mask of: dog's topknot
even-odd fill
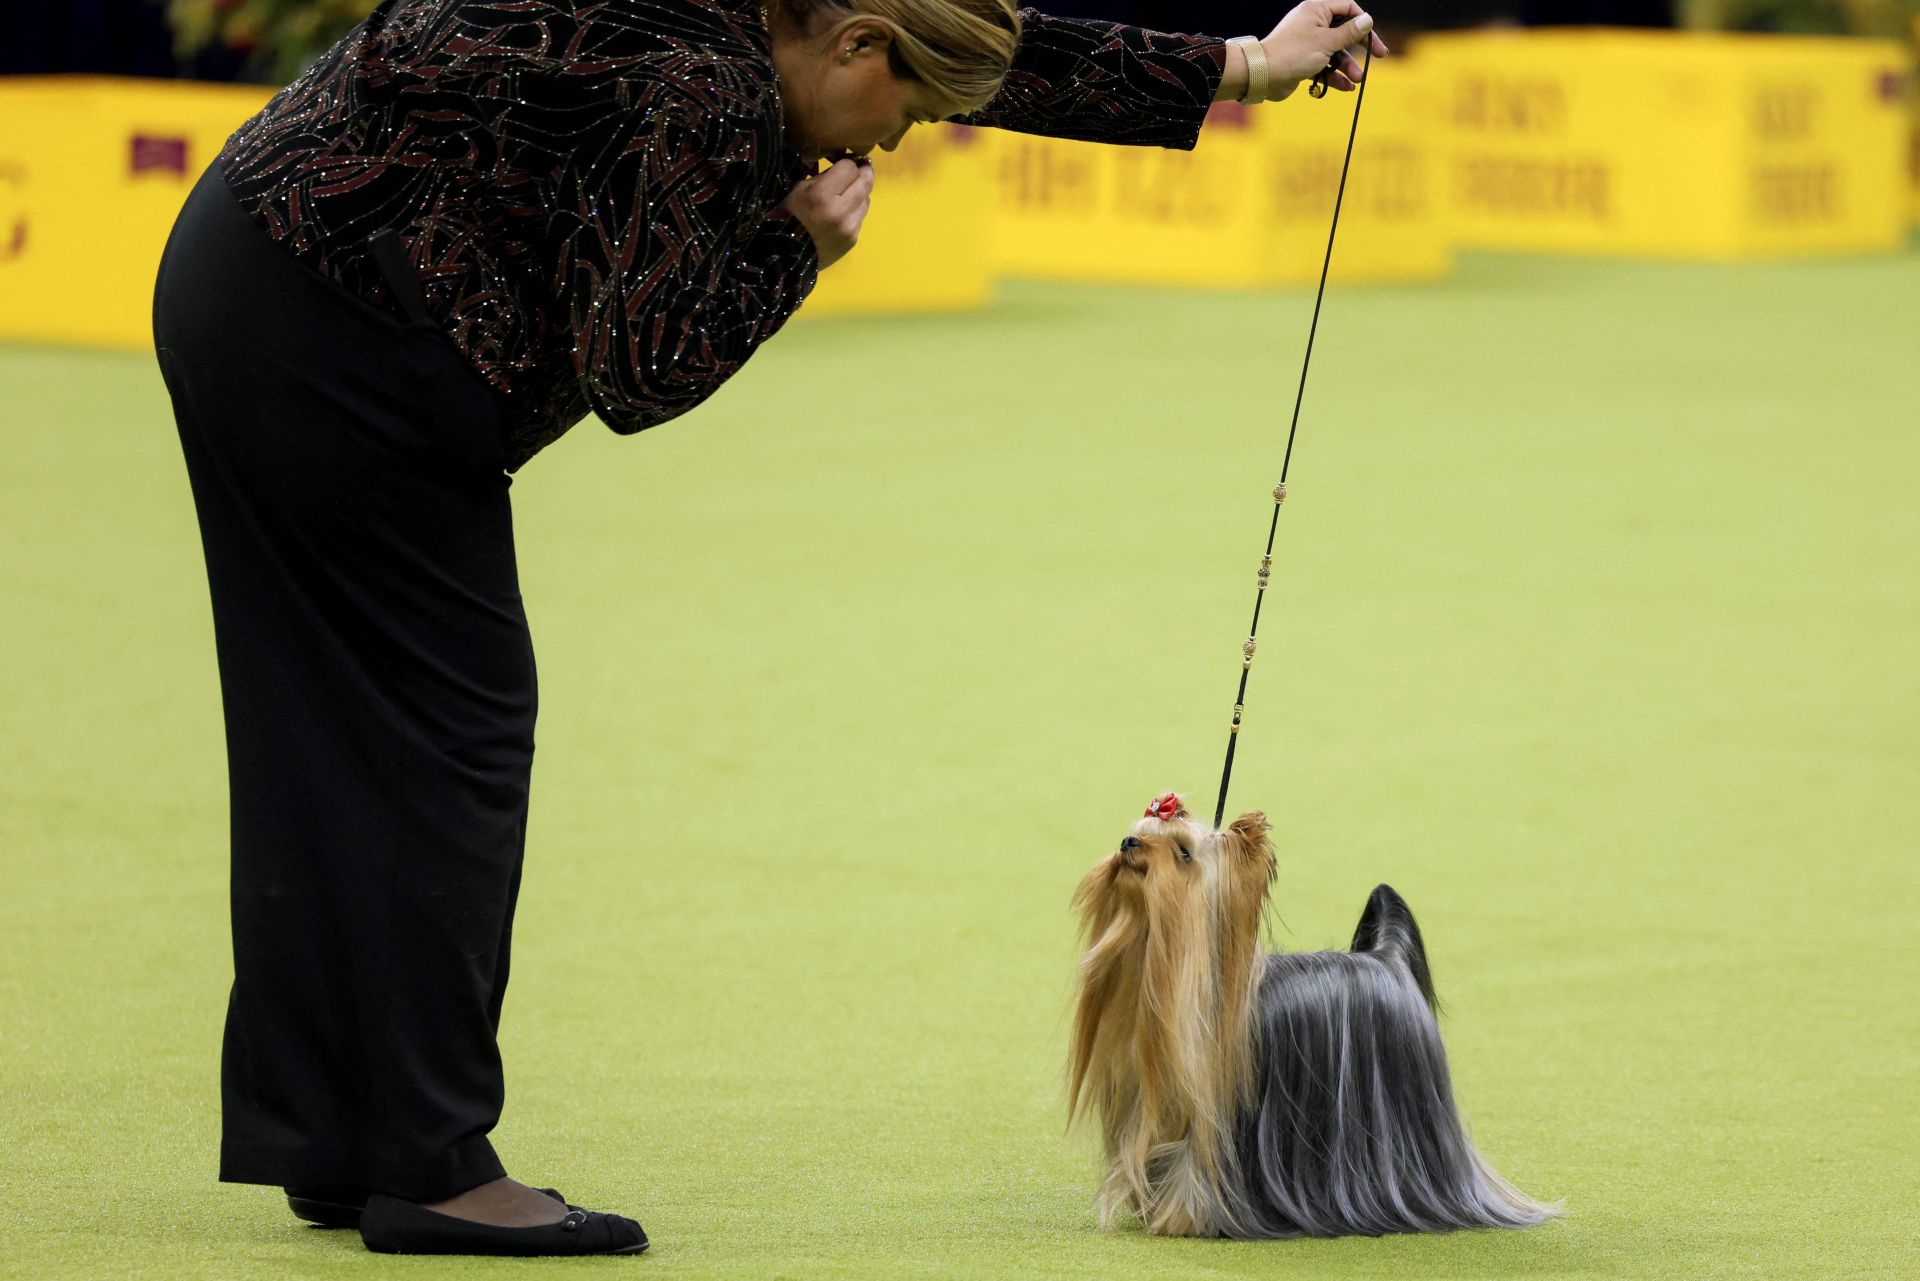
[[[1170,791],[1155,798],[1146,809],[1143,817],[1160,819],[1164,821],[1188,816],[1183,796],[1175,792]]]

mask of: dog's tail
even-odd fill
[[[1406,967],[1430,1009],[1438,1009],[1438,1003],[1420,930],[1406,902],[1391,886],[1382,883],[1371,892],[1349,948],[1353,952],[1370,953],[1398,961]]]

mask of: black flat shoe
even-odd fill
[[[308,1188],[285,1188],[289,1206],[295,1216],[318,1227],[329,1228],[354,1228],[359,1226],[368,1196],[368,1190],[359,1187],[335,1186]],[[564,1204],[566,1199],[556,1189],[542,1188],[537,1190]]]
[[[640,1253],[648,1247],[648,1240],[640,1224],[630,1218],[571,1207],[563,1220],[553,1224],[519,1228],[497,1227],[437,1213],[415,1204],[377,1193],[370,1195],[359,1223],[363,1240],[368,1250],[384,1253],[444,1254],[530,1257]]]

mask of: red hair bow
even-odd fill
[[[1170,820],[1178,816],[1182,811],[1179,797],[1176,793],[1170,792],[1157,797],[1145,811],[1144,817],[1157,818],[1163,820]]]

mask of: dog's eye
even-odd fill
[[[1183,844],[1177,844],[1176,847],[1178,851],[1181,861],[1185,863],[1190,863],[1193,858],[1192,850],[1187,846]]]

